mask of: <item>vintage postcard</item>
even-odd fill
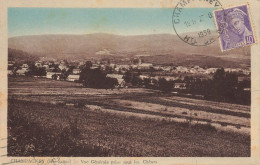
[[[27,165],[168,165],[260,165],[260,47],[258,42],[260,31],[260,0],[244,1],[198,0],[75,0],[2,0],[0,3],[0,51],[1,55],[0,66],[1,85],[0,90],[0,163],[4,165],[10,164]]]

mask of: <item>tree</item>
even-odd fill
[[[80,80],[83,84],[85,87],[96,88],[114,88],[118,83],[117,79],[113,78],[109,78],[105,76],[107,75],[104,73],[99,69],[90,69],[86,68],[82,70],[80,74]]]
[[[92,62],[90,61],[88,61],[85,63],[85,67],[88,69],[90,69],[92,66]]]
[[[152,79],[151,82],[152,85],[155,90],[158,86],[158,81],[156,79]]]
[[[67,72],[68,75],[72,73],[73,71],[73,69],[77,68],[74,66],[70,66]]]
[[[236,88],[238,83],[238,79],[237,75],[236,75],[233,73],[226,73],[225,79],[225,83],[223,91],[224,89],[225,93],[224,91],[224,97],[228,99],[229,100],[233,100],[231,101],[235,100],[235,96]]]
[[[51,71],[53,72],[57,72],[61,71],[58,64],[53,64],[53,68],[55,68]]]
[[[213,81],[223,81],[225,77],[225,73],[224,68],[220,68],[222,69],[217,69],[214,75],[213,76]]]
[[[105,67],[105,71],[108,75],[109,74],[113,73],[113,71],[112,67],[108,66]]]
[[[102,88],[104,81],[106,76],[101,71],[97,69],[86,69],[85,72],[82,72],[81,76],[85,77],[80,79],[84,80],[83,81],[83,85],[86,87],[98,88]]]
[[[125,75],[123,76],[123,80],[124,79],[126,83],[130,83],[131,82],[133,77],[132,76],[131,72],[130,71],[126,71]]]
[[[133,64],[136,65],[139,63],[139,59],[133,59]]]
[[[145,87],[147,88],[150,87],[151,79],[149,78],[144,78],[143,82]]]
[[[104,88],[108,89],[112,89],[116,86],[118,85],[118,80],[115,78],[106,77],[105,80],[106,83],[105,84]]]
[[[37,68],[34,64],[30,64],[29,67],[29,71],[25,74],[28,76],[46,76],[46,72],[45,68]]]
[[[251,88],[251,81],[249,80],[243,80],[242,82],[238,83],[238,89],[239,91],[243,91],[244,88]]]
[[[142,81],[140,77],[136,75],[136,76],[133,77],[132,82],[131,80],[132,85],[137,86],[142,84]]]
[[[226,73],[223,68],[219,69],[218,69],[213,76],[213,80],[211,88],[209,92],[211,92],[211,94],[215,99],[220,100],[234,101],[235,99],[235,97],[236,87],[238,83],[238,79],[236,74],[232,73]]]
[[[57,80],[58,75],[57,74],[53,74],[52,77],[53,80]]]
[[[162,79],[159,79],[158,84],[159,91],[160,90],[164,92],[170,92],[173,86],[173,82],[168,81],[164,78],[160,78]]]
[[[193,77],[185,76],[183,81],[186,83],[186,88],[190,90],[192,90],[194,86],[193,85]]]
[[[223,90],[227,87],[224,86],[226,85],[225,82],[225,72],[223,68],[219,69],[218,68],[213,76],[213,82],[210,93],[211,92],[213,96],[214,97],[218,99],[223,99],[224,93],[225,91]]]

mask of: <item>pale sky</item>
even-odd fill
[[[97,8],[22,8],[8,8],[8,33],[9,37],[28,35],[57,34],[73,34],[104,33],[109,33],[123,35],[157,34],[164,33],[175,34],[172,23],[172,19],[173,9],[171,8]],[[204,24],[199,25],[194,25],[189,28],[185,28],[184,24],[184,20],[198,19],[202,12],[206,16],[208,12],[212,12],[212,8],[189,8],[185,9],[180,19],[183,21],[178,30],[179,33],[197,30],[205,28],[205,24],[211,28],[215,28],[213,19],[204,19]]]

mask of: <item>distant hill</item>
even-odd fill
[[[8,48],[8,61],[13,61],[17,63],[25,63],[37,61],[39,58],[36,56],[20,50],[16,50],[14,49]]]
[[[129,56],[145,54],[147,59],[150,56],[164,55],[171,56],[177,59],[181,59],[185,60],[188,56],[192,55],[192,59],[196,59],[196,56],[201,57],[207,56],[209,62],[211,57],[221,59],[221,62],[226,61],[250,65],[250,49],[247,47],[233,50],[222,53],[218,42],[216,42],[208,46],[191,46],[185,43],[175,35],[169,34],[141,35],[131,36],[124,36],[101,33],[94,33],[96,34],[78,35],[45,35],[25,36],[8,38],[8,47],[14,49],[21,50],[37,56],[55,57],[66,58],[82,58],[102,55]],[[163,63],[167,63],[168,61],[159,60]],[[203,58],[197,58],[203,61]]]

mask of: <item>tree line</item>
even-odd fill
[[[180,93],[195,95],[200,95],[204,97],[204,98],[208,100],[221,101],[235,103],[250,105],[251,101],[251,95],[250,90],[246,91],[245,88],[251,89],[251,81],[249,80],[238,81],[238,75],[234,73],[226,72],[225,73],[224,68],[221,68],[216,71],[211,79],[205,79],[195,78],[191,76],[187,76],[183,79],[171,80],[167,81],[164,77],[157,80],[148,78],[141,79],[138,73],[127,71],[124,76],[125,82],[133,84],[131,85],[136,86],[148,88],[160,90],[164,92],[168,92],[177,91]],[[174,89],[174,85],[177,83],[185,83],[185,89]]]

